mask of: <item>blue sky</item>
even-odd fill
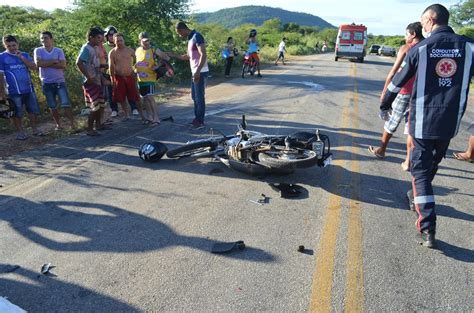
[[[302,12],[312,14],[320,17],[332,24],[336,26],[343,23],[352,23],[363,24],[368,27],[368,32],[377,35],[403,35],[406,26],[410,23],[418,20],[423,10],[428,6],[436,2],[412,0],[292,0],[249,0],[227,1],[192,0],[192,10],[195,12],[212,12],[220,9],[238,6],[249,5],[263,5],[285,9],[291,11]],[[57,8],[64,8],[71,6],[72,0],[67,0],[39,1],[40,0],[15,0],[12,4],[12,0],[0,0],[1,5],[33,6],[39,8],[50,10]],[[460,2],[459,0],[446,0],[440,2],[448,8],[451,6]]]

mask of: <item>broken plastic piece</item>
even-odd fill
[[[239,248],[237,249],[241,250],[245,249],[245,245],[244,241],[237,241],[233,242],[221,242],[213,244],[211,251],[213,253],[224,253],[232,251],[235,248]]]
[[[46,263],[42,265],[41,270],[41,274],[45,275],[49,274],[50,270],[54,268],[56,266],[51,265],[51,263]]]
[[[262,193],[260,197],[257,201],[259,203],[264,204],[269,202],[269,197],[268,197],[264,194]]]

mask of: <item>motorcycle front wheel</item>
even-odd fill
[[[211,155],[215,153],[217,147],[217,143],[211,140],[199,140],[201,141],[196,141],[185,144],[174,149],[169,150],[166,154],[168,158],[176,158],[191,157],[189,156],[196,157],[203,157]]]
[[[257,157],[260,164],[267,167],[272,168],[281,169],[296,168],[305,168],[310,167],[316,165],[318,160],[315,152],[311,150],[303,149],[291,149],[287,150],[283,147],[273,147],[272,150],[258,153]]]
[[[242,78],[244,78],[246,73],[247,73],[249,66],[248,64],[244,64],[242,68],[242,75],[241,73]]]

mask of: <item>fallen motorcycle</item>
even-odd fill
[[[270,135],[248,130],[244,115],[242,121],[238,126],[237,132],[232,135],[225,135],[221,133],[217,136],[213,135],[209,138],[191,141],[176,148],[168,150],[166,154],[168,158],[205,157],[214,157],[229,167],[239,171],[254,175],[269,174],[288,174],[299,168],[307,168],[317,165],[321,167],[330,163],[331,155],[329,137],[317,130],[313,133],[309,132],[299,132],[289,135]]]

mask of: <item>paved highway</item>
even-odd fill
[[[158,128],[146,129],[137,121],[120,123],[99,139],[79,134],[0,161],[0,295],[31,312],[123,312],[128,311],[246,312],[366,311],[370,312],[413,311],[465,312],[473,310],[474,214],[473,165],[452,159],[451,152],[466,149],[468,136],[467,127],[474,118],[473,100],[469,104],[459,135],[455,138],[434,182],[438,217],[438,249],[431,250],[417,245],[415,214],[408,209],[404,194],[410,187],[410,175],[401,170],[405,149],[402,125],[389,145],[386,160],[376,160],[367,153],[367,146],[378,144],[384,123],[378,118],[379,95],[393,59],[369,55],[363,64],[341,60],[336,63],[330,54],[289,59],[287,66],[274,66],[262,71],[263,78],[235,78],[207,89],[207,129],[194,131],[184,125],[192,119],[191,99],[187,96],[161,106],[161,116],[174,115],[175,123],[165,122]],[[331,138],[334,156],[331,167],[299,170],[288,176],[253,177],[231,170],[213,159],[185,160],[164,159],[154,164],[143,163],[137,156],[137,148],[143,141],[158,140],[171,147],[193,139],[207,136],[211,127],[226,133],[233,132],[242,114],[246,115],[249,128],[272,134],[287,134],[300,130],[320,129]],[[267,185],[274,182],[298,183],[306,190],[299,199],[282,199]],[[245,240],[246,249],[222,255],[209,253],[214,242]],[[247,200],[257,200],[262,192],[270,198],[269,203],[260,206]],[[39,274],[41,265],[50,262],[55,266],[47,276]],[[297,252],[298,245],[304,245],[308,253]]]

